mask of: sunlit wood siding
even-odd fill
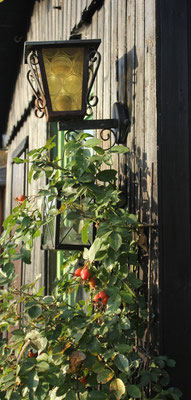
[[[84,10],[91,6],[92,1],[80,0],[44,0],[35,3],[35,5],[27,40],[31,41],[58,40],[68,40],[72,31],[81,34],[83,39],[100,38],[102,42],[99,49],[102,57],[102,61],[98,74],[94,91],[99,96],[99,101],[95,115],[99,118],[110,118],[112,111],[112,106],[115,101],[121,101],[128,106],[131,119],[131,129],[128,136],[127,145],[131,148],[128,156],[121,155],[114,157],[114,165],[118,172],[119,185],[126,194],[129,207],[132,212],[137,212],[140,221],[149,224],[157,224],[157,140],[156,127],[156,97],[155,54],[155,0],[105,0],[98,10],[94,14],[88,24],[83,23],[78,31],[73,28],[79,24]],[[29,137],[29,150],[44,144],[46,137],[46,123],[44,119],[40,120],[36,119],[33,110],[9,146],[7,182],[7,214],[10,210],[10,199],[11,157],[13,152],[27,134]],[[27,66],[22,63],[16,86],[8,123],[8,134],[11,135],[13,127],[20,120],[32,97],[31,91],[26,79]],[[149,272],[148,279],[148,284],[157,286],[158,279],[157,254],[157,237],[155,228],[148,227],[146,231],[148,248],[144,255]],[[38,239],[34,251],[32,266],[28,266],[27,279],[31,280],[39,272],[43,273],[44,264],[43,259],[43,253],[40,248]],[[36,182],[29,187],[29,195],[36,193]]]

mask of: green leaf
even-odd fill
[[[132,272],[130,272],[128,276],[127,280],[131,288],[136,289],[140,288],[142,285],[142,281],[136,277],[136,274]]]
[[[22,226],[25,227],[26,227],[31,224],[32,220],[30,217],[26,216],[25,216],[22,221]]]
[[[113,371],[108,369],[103,369],[105,370],[101,370],[97,375],[97,379],[98,383],[106,384],[108,382],[113,378],[114,373]]]
[[[38,350],[43,351],[47,344],[47,340],[46,337],[44,337],[35,329],[31,331],[26,335],[26,339],[30,339],[31,341],[31,346],[36,350]]]
[[[131,328],[131,324],[129,319],[125,316],[123,316],[120,320],[120,327],[124,330],[129,330]]]
[[[111,391],[115,391],[115,397],[118,399],[116,400],[120,400],[120,399],[123,395],[124,393],[125,395],[125,386],[122,380],[118,378],[117,378],[113,380],[110,384],[109,390]]]
[[[121,294],[122,301],[126,302],[127,304],[131,304],[133,302],[133,298],[132,294],[124,290],[120,291],[120,296]]]
[[[13,222],[14,225],[16,221],[14,216],[11,214],[4,220],[3,225],[4,229],[8,229],[7,228],[10,222]]]
[[[90,222],[89,220],[85,222],[84,226],[81,231],[82,239],[82,241],[85,245],[88,241],[88,229],[91,222],[91,220]]]
[[[79,182],[84,183],[94,182],[95,181],[95,177],[94,175],[90,173],[85,172],[78,178],[79,180]]]
[[[55,300],[54,296],[46,295],[48,296],[44,296],[42,300],[42,301],[44,304],[49,305],[53,304]]]
[[[93,366],[92,368],[93,372],[98,373],[104,370],[105,368],[105,367],[104,363],[97,360],[96,361]]]
[[[73,336],[75,340],[75,344],[76,343],[81,339],[84,334],[86,330],[86,327],[82,329],[77,329],[79,330],[75,333],[74,331]]]
[[[34,232],[33,237],[34,238],[39,237],[41,234],[40,230],[38,229]]]
[[[73,390],[69,390],[66,395],[65,398],[65,400],[76,400],[76,392]]]
[[[27,385],[30,390],[34,392],[35,392],[38,386],[39,382],[38,374],[37,374],[35,370],[30,371],[27,375],[26,374],[24,381],[25,379],[25,385]]]
[[[98,340],[96,339],[98,338],[92,338],[92,339],[87,345],[88,349],[90,352],[91,353],[94,355],[96,355],[100,353],[102,349],[100,344]]]
[[[36,305],[32,306],[32,307],[28,309],[28,315],[29,315],[31,319],[38,318],[42,313],[42,307],[38,305]]]
[[[118,251],[122,244],[122,238],[120,234],[116,232],[112,232],[112,233],[109,238],[109,243],[113,249],[114,251]]]
[[[127,147],[122,145],[117,145],[113,146],[110,150],[111,153],[127,153],[131,150]]]
[[[107,394],[102,391],[91,390],[93,391],[89,392],[88,396],[88,400],[106,400],[108,399]]]
[[[123,353],[127,353],[125,352],[129,353],[131,350],[132,349],[130,345],[126,344],[116,344],[115,347],[116,350]]]
[[[90,262],[94,261],[96,253],[100,250],[101,244],[101,240],[100,238],[96,238],[89,250],[89,258]]]
[[[109,182],[116,179],[116,177],[117,171],[112,169],[108,170],[101,171],[96,175],[96,179],[97,179],[104,182]]]
[[[37,364],[37,368],[39,372],[43,372],[48,371],[49,367],[50,368],[49,364],[45,361],[42,361]]]
[[[141,398],[141,392],[138,386],[134,385],[127,385],[126,387],[127,391],[129,394],[131,396],[135,398]]]
[[[118,311],[119,308],[121,304],[121,297],[118,293],[115,297],[113,296],[109,297],[109,299],[107,305],[107,309],[106,313],[109,314],[111,313],[112,314]]]
[[[16,336],[17,337],[23,337],[24,336],[24,332],[23,331],[19,329],[16,329],[12,331],[11,334],[11,340],[12,338],[12,337]]]
[[[170,367],[174,368],[176,364],[176,361],[172,359],[168,359],[166,360],[166,364],[169,368]]]
[[[84,146],[90,148],[88,147],[94,148],[92,147],[99,146],[101,143],[101,139],[96,138],[92,138],[92,139],[87,140],[84,145]]]
[[[122,354],[119,354],[115,357],[114,362],[114,363],[118,368],[121,372],[129,373],[129,362],[127,358]]]
[[[13,161],[17,164],[25,163],[29,161],[26,159],[22,159],[18,157],[14,157],[16,158],[13,158]]]
[[[101,147],[95,146],[93,147],[94,151],[97,151],[95,152],[101,155],[105,154],[104,153],[104,151]]]
[[[69,384],[68,383],[64,383],[60,385],[56,392],[56,396],[60,396],[65,395],[66,392],[68,392],[69,386]],[[54,382],[53,383],[54,385]]]
[[[32,251],[28,250],[22,246],[20,251],[22,260],[27,264],[30,264],[31,262],[31,252]]]

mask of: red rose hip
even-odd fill
[[[99,300],[99,294],[96,294],[93,299],[94,302],[98,302]]]
[[[105,291],[101,291],[100,293],[99,291],[99,298],[101,299],[105,299],[103,298],[107,297],[107,293]]]
[[[109,297],[107,296],[103,298],[102,301],[103,305],[106,305],[108,301]]]
[[[89,283],[89,284],[91,288],[95,288],[95,284],[96,282],[95,278],[91,277],[90,276]]]
[[[81,276],[81,272],[83,268],[77,268],[74,273],[74,276],[78,277]]]
[[[83,268],[80,274],[82,279],[84,280],[88,280],[90,277],[90,272],[87,268]]]

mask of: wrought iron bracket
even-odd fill
[[[88,120],[87,119],[81,120],[66,120],[58,122],[58,130],[72,132],[72,131],[95,130],[101,130],[100,136],[103,141],[110,141],[110,145],[108,149],[112,147],[116,144],[124,144],[126,141],[128,133],[130,129],[130,123],[129,114],[127,108],[121,102],[116,102],[113,106],[112,119],[108,119]],[[112,138],[112,134],[113,136],[113,141]]]

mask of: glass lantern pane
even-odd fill
[[[59,229],[59,244],[64,245],[85,246],[91,246],[91,244],[93,240],[93,223],[90,224],[88,230],[88,241],[86,245],[84,245],[82,241],[81,230],[83,228],[85,221],[82,219],[69,220],[67,217],[67,212],[60,214]]]
[[[51,209],[55,209],[56,203],[56,201],[54,200],[49,202],[47,198],[47,197],[44,198],[43,211],[43,218],[45,221],[49,221],[43,228],[43,233],[42,248],[45,249],[54,249],[55,247],[55,218],[52,218],[50,219],[49,214]]]
[[[67,48],[46,48],[42,49],[42,52],[50,97],[53,112],[54,111],[72,111],[81,110],[82,106],[82,99],[83,77],[84,55],[84,48],[65,47]]]

